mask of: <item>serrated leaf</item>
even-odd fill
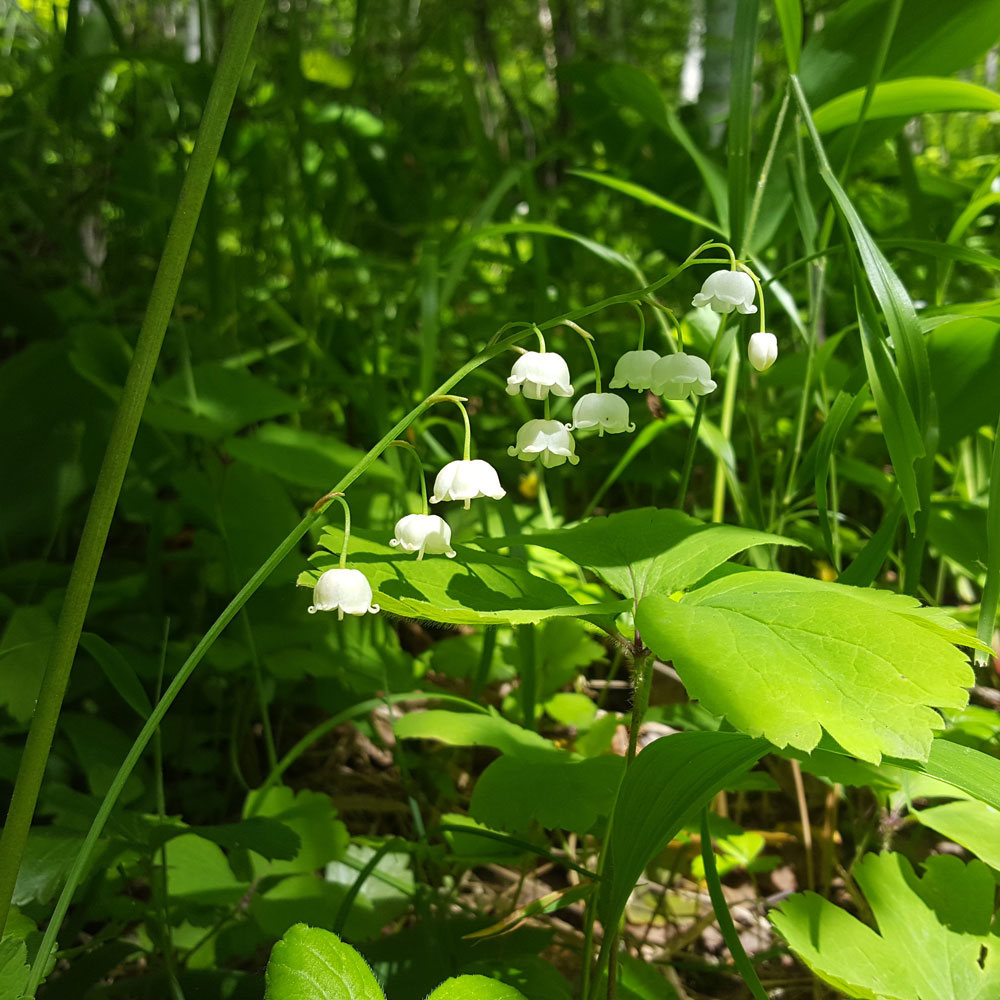
[[[427,1000],[525,1000],[524,993],[497,980],[478,975],[463,975],[445,981],[428,996]]]
[[[274,947],[267,965],[265,1000],[385,1000],[385,996],[372,971],[357,952],[331,932],[298,924],[289,929]]]
[[[456,559],[432,556],[419,561],[411,554],[398,554],[384,541],[377,540],[372,533],[355,530],[351,533],[348,565],[365,573],[382,610],[395,615],[453,624],[527,624],[558,616],[614,616],[628,606],[618,601],[580,605],[559,585],[530,574],[520,561],[459,546]],[[300,574],[299,586],[313,586],[322,571],[338,566],[342,532],[335,528],[326,528],[320,542],[328,551],[315,553],[310,559],[316,568]]]
[[[988,867],[977,860],[965,865],[960,859],[945,854],[928,858],[922,879],[901,854],[868,854],[854,870],[854,876],[867,899],[879,928],[877,932],[815,893],[795,894],[784,901],[770,919],[798,956],[821,978],[850,997],[904,1000],[990,1000],[1000,994],[1000,937],[990,932],[995,884]]]
[[[728,525],[708,524],[673,509],[640,508],[604,517],[594,517],[573,527],[494,540],[495,545],[528,544],[552,549],[593,571],[615,590],[636,600],[652,592],[668,593],[691,586],[713,569],[744,550],[761,544],[800,545],[797,541],[757,530]]]
[[[766,742],[735,733],[710,732],[682,732],[658,739],[639,753],[625,774],[614,809],[601,888],[599,911],[604,927],[616,927],[632,891],[646,866],[670,841],[687,821],[730,781],[750,768],[768,749]]]
[[[27,962],[27,948],[24,940],[5,936],[0,943],[0,1000],[17,1000],[26,988],[30,972]]]
[[[910,117],[922,114],[950,111],[1000,111],[1000,95],[980,85],[942,77],[907,77],[900,79],[883,81],[875,87],[871,101],[865,112],[865,119],[870,120],[889,117]],[[812,116],[820,133],[829,132],[854,123],[858,120],[865,98],[867,88],[862,87],[841,95],[817,108]]]
[[[812,751],[825,729],[848,753],[877,764],[883,755],[926,760],[934,731],[944,726],[934,707],[964,708],[974,676],[966,658],[935,628],[924,627],[916,599],[777,573],[751,571],[728,577],[688,594],[680,603],[656,594],[640,602],[636,623],[646,643],[662,658],[672,660],[691,696],[742,731],[769,739],[773,744]]]

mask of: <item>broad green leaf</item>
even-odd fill
[[[30,971],[27,961],[27,948],[23,939],[5,936],[0,942],[0,1000],[16,1000],[21,996],[27,985]]]
[[[891,759],[894,765],[947,782],[1000,810],[1000,760],[973,748],[938,737],[933,742],[926,762],[901,759]],[[834,752],[843,752],[839,747]]]
[[[362,459],[365,453],[329,435],[322,435],[284,424],[265,423],[251,435],[227,438],[223,446],[225,451],[234,458],[265,472],[269,472],[289,482],[325,491],[338,481]],[[365,479],[385,485],[399,481],[396,475],[383,461],[377,461],[366,469]]]
[[[56,627],[49,614],[41,607],[22,607],[14,610],[9,619],[0,644],[0,708],[4,708],[16,722],[27,724],[32,716]]]
[[[74,761],[84,772],[90,792],[99,799],[107,793],[132,745],[132,739],[106,719],[96,715],[64,711],[59,718],[59,729],[69,740],[73,749]],[[138,770],[130,774],[121,793],[121,801],[126,804],[141,795],[145,785]]]
[[[962,4],[930,3],[907,0],[893,34],[882,79],[930,75],[946,77],[975,63],[995,42],[1000,33],[1000,9],[994,0],[963,0]],[[803,84],[812,99],[823,102],[864,83],[881,44],[886,17],[885,5],[869,0],[850,0],[828,15],[821,31],[813,32],[803,51],[801,72]]]
[[[613,813],[600,894],[599,915],[604,927],[616,927],[631,893],[646,867],[688,821],[730,781],[752,767],[768,749],[766,742],[735,733],[711,732],[681,732],[658,739],[640,752],[626,772]]]
[[[437,709],[408,713],[394,723],[394,731],[397,739],[419,738],[436,740],[455,746],[489,746],[505,754],[527,756],[539,753],[547,753],[553,750],[552,744],[543,737],[503,718],[491,708],[488,713],[460,713]]]
[[[614,616],[628,606],[623,602],[607,602],[579,605],[558,585],[530,574],[522,562],[460,546],[455,560],[433,555],[419,561],[411,554],[400,554],[371,533],[355,530],[351,534],[348,565],[364,572],[383,611],[400,616],[454,624],[532,624],[553,616]],[[300,574],[299,586],[313,586],[322,571],[338,566],[342,534],[339,528],[326,528],[319,544],[330,551],[315,553],[310,559],[316,568]]]
[[[547,829],[562,829],[581,834],[590,833],[599,817],[610,815],[624,768],[624,759],[616,755],[604,755],[582,759],[565,751],[553,748],[544,756],[523,758],[504,756],[491,763],[477,780],[470,805],[470,812],[474,818],[490,827],[522,834],[535,823]]]
[[[803,14],[800,0],[775,0],[775,7],[779,22],[786,59],[790,73],[797,73],[801,54],[802,42]]]
[[[576,169],[567,173],[590,180],[626,195],[642,203],[677,216],[718,234],[723,236],[723,232],[718,225],[705,217],[671,201],[640,185],[605,174],[590,170]]]
[[[924,865],[925,874],[918,878],[905,856],[890,853],[866,856],[853,873],[872,910],[879,932],[812,892],[790,896],[771,915],[772,922],[792,949],[819,977],[850,997],[904,1000],[990,1000],[1000,994],[1000,937],[991,932],[995,883],[988,867],[975,859],[967,865],[952,855],[931,856]]]
[[[492,746],[504,755],[487,767],[477,782],[471,805],[471,814],[486,826],[509,831],[524,831],[533,820],[547,828],[560,828],[582,833],[589,831],[600,815],[609,815],[623,767],[622,759],[613,755],[584,758],[553,746],[548,740],[501,717],[491,709],[489,714],[460,713],[438,710],[410,713],[397,720],[394,727],[397,739],[417,738],[432,739],[454,746]]]
[[[986,567],[984,560],[987,553],[983,551],[983,539],[987,537],[987,507],[983,504],[950,499],[933,501],[929,526],[929,541],[940,553],[956,564],[973,580],[977,580],[984,574]]]
[[[218,845],[193,834],[186,834],[170,841],[164,848],[167,861],[167,888],[171,898],[188,900],[204,904],[235,905],[249,889],[249,880],[243,881],[236,877],[224,853]]]
[[[265,1000],[385,1000],[385,996],[370,968],[356,951],[329,931],[298,924],[288,930],[272,950],[266,972]]]
[[[342,926],[345,934],[355,940],[369,940],[378,937],[386,926],[408,911],[412,904],[416,890],[416,883],[410,853],[386,851],[378,858],[374,868],[367,876],[351,903],[346,919]],[[341,889],[344,896],[351,890],[359,878],[359,874],[377,853],[375,847],[351,843],[342,858],[327,865],[324,874],[326,882]],[[333,915],[338,917],[342,903],[339,903]]]
[[[23,906],[31,902],[47,903],[61,886],[79,851],[82,839],[79,833],[51,827],[35,828],[31,830],[23,857],[17,873],[17,880],[11,902],[16,906]]]
[[[260,816],[273,818],[298,836],[300,842],[298,850],[291,859],[283,860],[284,854],[275,854],[275,859],[266,861],[261,857],[254,858],[254,868],[258,876],[312,872],[341,856],[346,848],[349,840],[347,829],[339,819],[328,795],[304,789],[297,793],[285,786],[272,786],[249,794],[244,809],[245,817]]]
[[[1000,324],[993,318],[959,318],[936,327],[928,336],[927,343],[933,385],[939,408],[940,446],[944,450],[985,425],[995,427],[1000,413],[1000,394],[995,392],[996,372],[1000,370]]]
[[[230,369],[216,362],[197,365],[190,373],[190,382],[181,374],[172,376],[153,391],[144,411],[143,420],[156,427],[215,439],[225,437],[253,423],[297,411],[302,406],[298,400],[263,379],[244,371]]]
[[[313,48],[302,52],[300,58],[300,66],[302,74],[306,79],[337,89],[344,89],[350,87],[354,76],[354,70],[350,63],[333,55],[325,49]]]
[[[645,642],[663,659],[672,660],[690,694],[714,714],[726,716],[736,728],[755,736],[763,735],[778,747],[790,746],[809,751],[817,745],[824,729],[850,754],[878,764],[882,754],[926,760],[934,731],[945,725],[934,707],[964,708],[974,676],[965,656],[951,643],[974,641],[960,632],[946,639],[914,599],[778,573],[752,571],[727,577],[691,593],[678,603],[660,594],[645,598],[638,607],[637,624]]]
[[[111,684],[126,703],[145,721],[152,709],[149,698],[131,665],[121,652],[101,637],[93,633],[83,632],[80,638],[80,646],[92,655]]]
[[[189,826],[178,823],[170,823],[154,826],[149,830],[148,845],[154,849],[180,836],[193,834],[229,850],[252,850],[268,860],[291,860],[300,852],[301,840],[298,834],[283,823],[268,817],[254,816],[229,824],[198,826]]]
[[[1000,811],[978,800],[959,800],[911,812],[921,824],[932,829],[966,848],[993,868],[1000,871]]]
[[[866,120],[893,117],[909,117],[928,113],[954,111],[1000,111],[1000,94],[979,85],[953,79],[937,77],[908,77],[901,79],[883,81],[877,85],[865,116]],[[822,105],[814,111],[813,118],[818,130],[823,133],[853,124],[858,120],[865,98],[866,88],[857,88]]]
[[[479,975],[463,975],[445,981],[428,996],[427,1000],[525,1000],[524,993],[497,980]]]
[[[673,509],[640,508],[604,517],[594,517],[573,527],[494,540],[495,545],[528,544],[553,549],[595,572],[613,589],[636,600],[654,591],[667,593],[689,587],[726,560],[751,547],[764,544],[797,545],[802,543],[780,536],[742,527],[706,523]]]

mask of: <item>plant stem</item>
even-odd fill
[[[157,361],[221,142],[263,5],[263,0],[242,0],[235,7],[230,28],[212,84],[197,137],[165,244],[78,548],[12,796],[10,807],[0,840],[0,934],[5,925],[16,880],[86,613]]]
[[[653,658],[651,651],[640,646],[633,663],[633,702],[629,734],[629,741],[625,764],[630,765],[636,754],[639,733],[648,705],[653,672],[652,668]]]

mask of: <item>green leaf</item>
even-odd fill
[[[928,759],[924,762],[892,758],[891,763],[917,773],[924,774],[949,783],[1000,810],[1000,760],[973,748],[942,738],[938,738],[933,741]]]
[[[16,885],[11,901],[16,906],[23,906],[31,902],[47,903],[61,886],[79,851],[82,839],[79,833],[51,827],[32,828],[17,875]]]
[[[987,1000],[1000,995],[1000,937],[990,931],[995,884],[989,868],[977,860],[965,865],[960,859],[945,854],[928,858],[923,877],[918,877],[904,856],[888,853],[867,855],[854,870],[855,879],[865,895],[879,929],[878,933],[820,896],[810,892],[789,897],[771,915],[771,921],[797,955],[822,979],[850,997],[916,1000]]]
[[[797,545],[802,543],[780,536],[742,527],[706,523],[673,509],[639,508],[606,517],[596,517],[569,528],[493,540],[490,545],[530,544],[552,549],[593,571],[615,590],[636,600],[650,593],[680,590],[690,586],[731,557],[751,547],[764,544]]]
[[[966,848],[993,868],[1000,871],[1000,811],[978,800],[960,800],[920,810],[913,810],[912,814],[924,825]]]
[[[156,427],[215,439],[225,437],[251,424],[300,410],[301,402],[268,382],[245,371],[230,369],[218,363],[204,363],[191,370],[189,382],[182,374],[173,375],[153,392],[143,414],[143,420]]]
[[[986,579],[981,598],[981,604],[977,630],[980,641],[987,647],[992,645],[1000,598],[1000,425],[999,423],[993,445],[991,464],[988,508],[987,515],[987,566]],[[986,657],[977,656],[977,661],[984,665],[989,661]],[[991,648],[986,656],[992,655]]]
[[[344,824],[336,818],[337,814],[328,795],[304,789],[296,793],[286,786],[272,786],[249,794],[244,809],[244,817],[261,816],[277,820],[299,838],[300,847],[291,859],[282,861],[283,853],[266,862],[260,858],[254,858],[254,869],[257,876],[311,872],[342,856],[350,838]]]
[[[42,607],[22,607],[14,610],[9,619],[0,644],[0,704],[17,722],[26,723],[31,719],[55,630],[55,626],[49,614]]]
[[[27,963],[27,947],[23,940],[12,937],[4,937],[0,944],[0,1000],[17,1000],[27,987],[30,969]]]
[[[591,831],[600,817],[610,815],[624,768],[624,759],[616,755],[603,755],[584,759],[552,747],[546,755],[526,757],[504,756],[491,763],[483,772],[477,781],[470,804],[470,812],[474,818],[490,827],[515,833],[525,833],[534,823],[549,829],[563,829],[583,835]]]
[[[996,373],[1000,368],[1000,325],[995,319],[977,318],[961,318],[947,322],[935,328],[926,339],[934,391],[938,401],[941,449],[946,449],[986,425],[995,427],[1000,414],[1000,394],[995,392]]]
[[[1000,95],[980,85],[942,77],[909,77],[881,82],[875,88],[871,102],[865,114],[865,120],[893,117],[909,118],[920,114],[954,111],[1000,111]],[[817,108],[812,115],[819,133],[825,133],[853,124],[859,119],[867,88],[862,87],[841,95]]]
[[[497,980],[479,975],[462,975],[447,980],[443,983],[428,996],[427,1000],[525,1000],[524,993]]]
[[[394,731],[397,739],[433,739],[454,746],[488,746],[504,753],[526,758],[533,755],[553,753],[554,749],[551,743],[538,734],[505,720],[491,708],[488,713],[459,713],[436,709],[408,713],[394,723]]]
[[[638,754],[623,778],[612,818],[600,895],[599,912],[604,927],[616,927],[631,893],[647,865],[700,809],[731,780],[753,766],[768,749],[766,742],[739,734],[718,732],[681,732],[656,740]]]
[[[800,0],[775,0],[775,6],[781,32],[789,72],[794,73],[798,72],[798,67],[801,54],[802,42],[802,26],[803,15]]]
[[[850,754],[877,764],[883,754],[926,760],[934,731],[944,727],[940,716],[931,706],[962,708],[974,678],[965,656],[951,644],[972,639],[957,632],[950,641],[930,627],[916,600],[898,595],[843,586],[786,574],[752,571],[727,577],[687,595],[680,603],[659,595],[645,598],[639,605],[636,623],[646,643],[662,658],[672,660],[691,696],[747,734],[764,736],[779,747],[790,746],[810,751],[819,743],[823,727]]]
[[[346,60],[336,57],[325,49],[313,48],[302,52],[300,58],[300,66],[303,77],[311,81],[321,83],[336,89],[345,89],[351,86],[354,76],[353,67]]]
[[[329,435],[318,434],[283,424],[264,423],[252,435],[227,438],[223,446],[225,451],[237,460],[296,484],[326,491],[347,473],[363,458],[365,453]],[[383,461],[377,461],[366,469],[365,479],[385,485],[398,482],[398,477]]]
[[[150,847],[155,848],[185,834],[194,834],[229,850],[252,850],[268,860],[290,860],[296,857],[301,847],[301,840],[298,834],[283,823],[268,817],[256,816],[227,824],[200,826],[188,826],[181,824],[163,824],[152,828],[148,840]]]
[[[109,681],[120,696],[144,721],[152,710],[152,705],[146,692],[128,661],[116,648],[99,636],[93,633],[83,632],[80,638],[80,645],[93,656]]]
[[[218,845],[193,834],[186,834],[170,841],[165,848],[167,863],[167,884],[170,897],[174,899],[183,899],[203,904],[213,904],[231,906],[241,899],[250,887],[250,882],[241,880],[234,875],[226,856]]]
[[[385,996],[370,968],[356,951],[329,931],[298,924],[289,929],[272,950],[266,972],[265,1000],[385,1000]]]
[[[590,180],[626,195],[642,203],[677,216],[720,235],[724,235],[720,227],[709,219],[671,201],[640,185],[598,172],[584,169],[567,170],[569,174]]]
[[[431,556],[419,561],[411,554],[400,554],[372,533],[352,530],[348,565],[364,572],[383,611],[400,616],[454,624],[527,624],[562,615],[585,617],[593,615],[614,616],[626,607],[624,601],[580,605],[558,585],[530,574],[522,562],[459,545],[457,559]],[[317,567],[299,575],[299,586],[313,586],[322,571],[338,566],[338,557],[329,553],[340,552],[342,532],[335,528],[326,528],[320,542],[329,552],[316,553],[309,559]]]

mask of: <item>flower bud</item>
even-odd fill
[[[752,314],[757,312],[757,307],[753,305],[756,289],[754,281],[746,272],[739,270],[720,270],[711,274],[705,281],[700,292],[695,295],[692,301],[695,307],[709,306],[715,312],[727,314],[735,309],[744,314]]]
[[[626,386],[636,390],[643,391],[649,388],[651,384],[651,374],[653,365],[660,360],[660,355],[651,350],[629,351],[621,357],[616,364],[614,375],[610,383],[610,388],[622,388]]]
[[[633,432],[636,424],[629,422],[629,408],[625,400],[613,393],[587,393],[579,399],[573,408],[573,429],[584,429],[597,427],[610,433]]]
[[[748,346],[748,358],[753,368],[760,372],[765,371],[772,366],[776,359],[778,352],[778,345],[776,336],[771,333],[762,331],[753,334],[750,338]]]
[[[701,358],[680,352],[675,354],[665,356],[653,366],[652,377],[653,383],[651,387],[653,392],[668,399],[682,400],[691,395],[700,396],[709,394],[717,388],[717,383],[712,379],[709,365]]]
[[[508,448],[508,455],[527,461],[533,461],[538,457],[546,468],[561,466],[567,461],[574,465],[580,461],[575,454],[575,443],[568,427],[559,421],[535,419],[527,422],[518,430],[515,445]]]
[[[444,554],[450,558],[457,554],[451,547],[451,529],[444,519],[437,515],[409,514],[399,519],[395,526],[395,536],[390,542],[390,546],[400,546],[404,552],[418,552],[418,562],[426,554]]]
[[[526,398],[541,400],[546,399],[550,391],[554,396],[571,397],[574,391],[566,361],[557,353],[526,352],[515,361],[511,374],[507,381],[507,394],[517,395],[521,390]]]
[[[498,500],[506,496],[506,491],[501,487],[496,470],[484,460],[456,460],[445,465],[437,475],[430,503],[436,503],[448,500],[464,500],[466,510],[470,505],[469,500],[485,496]]]
[[[379,606],[372,603],[373,591],[365,575],[359,569],[335,568],[325,571],[319,578],[314,589],[313,604],[308,610],[310,614],[320,611],[337,610],[338,619],[342,620],[344,613],[357,616],[380,611]]]

